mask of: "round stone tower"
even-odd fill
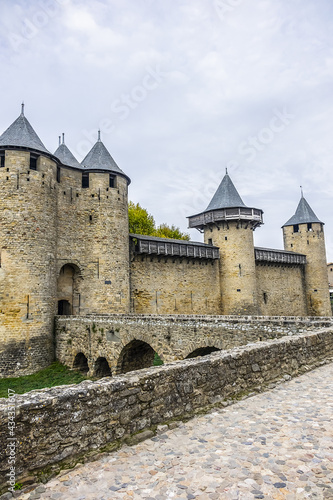
[[[128,313],[130,304],[129,291],[129,243],[128,220],[128,187],[130,180],[118,166],[102,142],[99,133],[97,141],[80,165],[64,143],[60,144],[55,154],[60,159],[62,164],[58,187],[58,245],[57,262],[58,292],[58,314],[72,314],[76,315],[97,314]]]
[[[1,188],[0,261],[0,333],[1,347],[0,376],[14,376],[31,373],[48,365],[53,359],[53,331],[54,301],[56,285],[55,274],[56,236],[56,184],[57,160],[45,147],[24,115],[24,108],[22,104],[22,113],[0,137],[0,180]]]
[[[254,229],[263,223],[263,210],[247,207],[242,200],[227,172],[206,210],[200,214],[189,217],[189,228],[194,227],[204,232],[204,239],[205,243],[218,246],[220,250],[220,276],[221,298],[221,313],[226,315],[231,314],[243,315],[258,314],[256,274],[253,235]]]
[[[307,301],[308,314],[311,316],[332,316],[329,295],[325,243],[323,226],[325,224],[319,220],[304,197],[302,192],[302,196],[295,213],[283,226],[284,249],[287,250],[305,254],[306,255],[305,276],[305,290]]]

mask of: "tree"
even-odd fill
[[[135,204],[130,201],[128,206],[129,224],[129,232],[131,233],[166,238],[177,239],[190,240],[190,235],[186,233],[182,233],[179,228],[173,225],[170,227],[164,223],[156,227],[154,217],[145,209],[140,206],[139,203]]]
[[[135,204],[130,201],[128,205],[129,225],[129,231],[130,233],[146,235],[153,235],[155,231],[155,223],[154,219],[152,215],[148,214],[147,210],[141,207],[139,203]]]
[[[157,227],[155,236],[166,238],[177,239],[190,240],[190,235],[186,233],[182,233],[179,228],[173,225],[170,227],[166,224],[164,223]]]

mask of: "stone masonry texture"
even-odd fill
[[[72,368],[77,355],[81,353],[88,359],[89,375],[95,375],[95,367],[99,358],[105,358],[111,370],[112,375],[126,371],[122,365],[124,356],[133,343],[141,343],[142,349],[146,345],[159,354],[163,361],[169,362],[190,357],[196,350],[204,348],[212,348],[225,350],[249,343],[259,342],[288,335],[293,335],[332,326],[332,318],[309,318],[232,316],[140,315],[126,315],[102,316],[94,315],[83,317],[57,317],[55,330],[56,342],[56,357],[64,364]],[[140,358],[145,353],[138,350],[131,352],[131,358],[137,360],[136,368],[147,367],[153,363],[144,364],[145,360]]]
[[[19,496],[20,500],[54,499],[63,500],[168,500],[253,500],[257,499],[314,500],[333,500],[332,410],[333,362],[280,384],[270,390],[247,398],[220,409],[216,408],[204,415],[199,415],[186,422],[179,422],[177,427],[162,425],[158,427],[158,434],[132,446],[125,446],[112,453],[99,455],[95,460],[64,471],[44,485],[24,489]]]
[[[17,479],[75,457],[90,450],[97,450],[112,442],[121,441],[133,434],[174,419],[192,416],[195,412],[221,403],[225,400],[266,386],[282,377],[292,377],[333,356],[333,338],[332,329],[324,329],[314,333],[306,333],[293,337],[285,337],[257,344],[238,347],[228,352],[214,353],[206,357],[176,362],[164,366],[142,370],[113,378],[105,378],[95,382],[86,381],[77,385],[33,391],[25,395],[16,395],[16,399]],[[1,477],[5,479],[8,468],[7,457],[8,432],[7,401],[3,398],[0,402],[1,432],[1,454],[0,467]]]

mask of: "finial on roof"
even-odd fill
[[[98,131],[98,141],[102,141],[101,140],[100,128]]]
[[[64,137],[65,135],[63,132],[62,134],[62,144],[66,143],[65,142],[65,141]]]
[[[21,115],[24,116],[24,101],[22,101],[21,106]]]
[[[58,138],[59,136],[59,147],[61,144],[61,137],[59,134]]]
[[[300,187],[301,191],[301,197],[303,198],[304,197],[303,193],[303,189],[301,185]]]

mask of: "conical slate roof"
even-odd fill
[[[302,196],[295,213],[282,227],[294,225],[298,224],[311,223],[322,223],[318,218],[308,203],[302,195]]]
[[[211,201],[208,206],[205,212],[207,211],[224,208],[241,207],[246,207],[227,172],[221,182]]]
[[[35,150],[49,154],[51,154],[45,147],[27,119],[24,115],[24,109],[22,104],[22,111],[20,115],[7,129],[0,137],[0,147],[8,146],[19,147],[23,147]]]
[[[70,166],[76,168],[82,169],[82,166],[76,159],[64,142],[64,138],[63,137],[63,141],[58,147],[54,154],[61,162],[64,165]]]
[[[80,164],[85,168],[91,170],[104,170],[120,174],[126,177],[130,182],[130,180],[118,166],[107,149],[103,143],[100,139],[100,133],[98,136],[98,140]]]

